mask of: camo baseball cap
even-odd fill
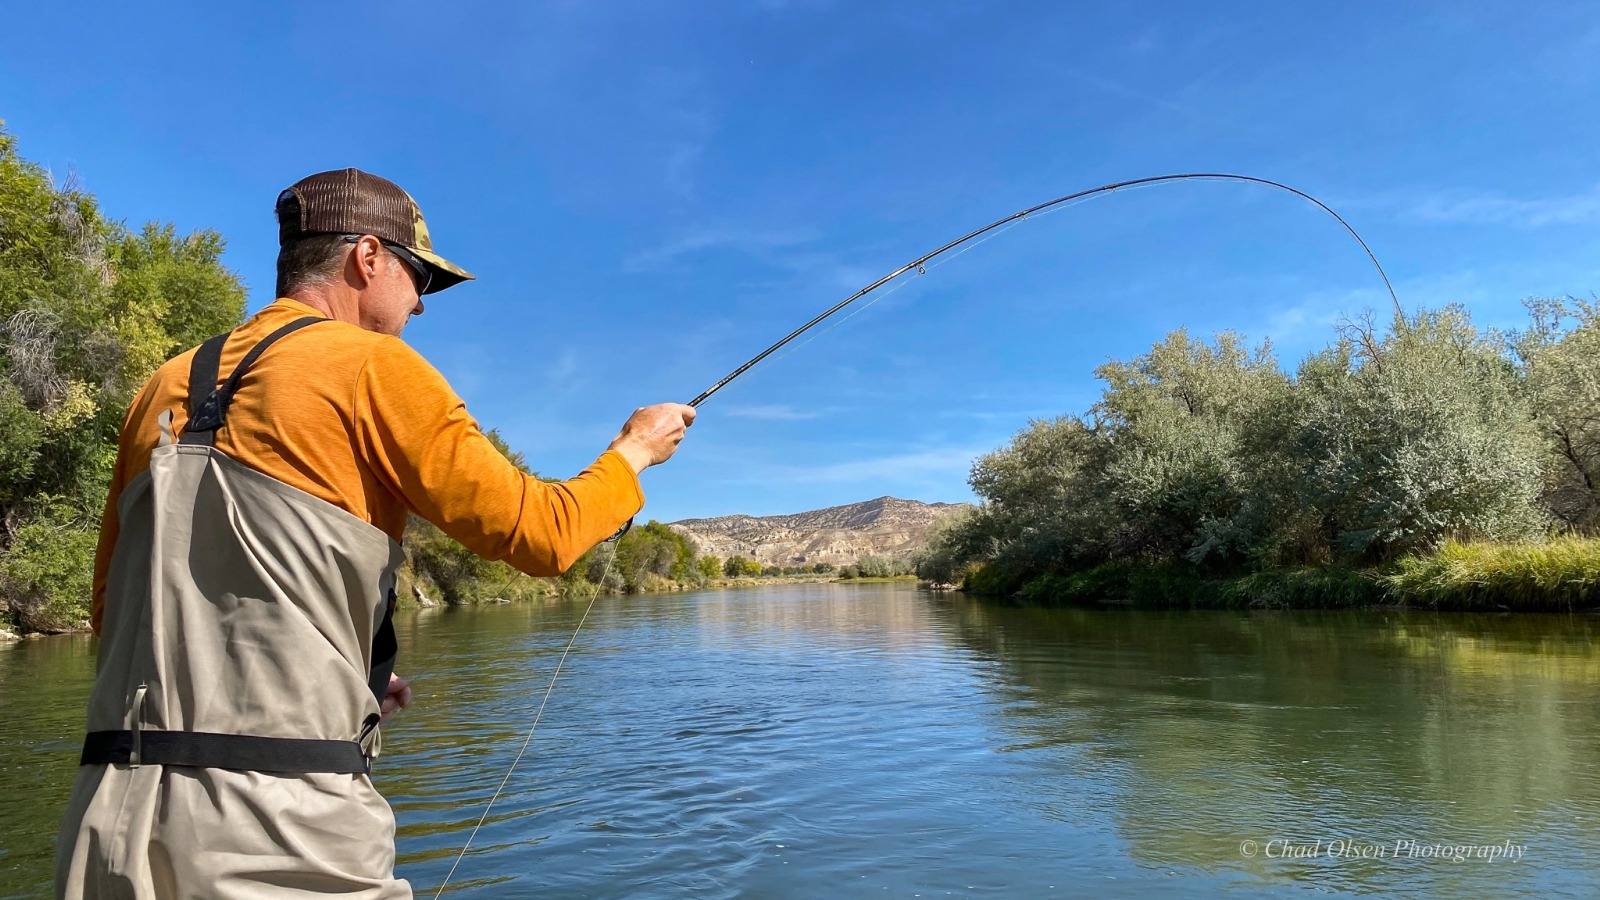
[[[280,248],[303,237],[328,234],[368,234],[406,249],[429,267],[432,276],[424,293],[432,294],[476,277],[434,252],[426,223],[416,202],[394,182],[353,168],[321,172],[300,180],[280,193],[276,203]]]

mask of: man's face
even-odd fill
[[[425,309],[419,292],[423,285],[419,275],[396,255],[386,249],[376,277],[369,284],[362,298],[362,327],[367,330],[399,337],[411,316],[421,314]]]

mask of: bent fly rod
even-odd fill
[[[926,264],[989,233],[1013,223],[1075,201],[1130,188],[1167,182],[1195,180],[1219,180],[1257,184],[1288,192],[1311,203],[1336,220],[1358,243],[1376,270],[1394,304],[1397,315],[1401,313],[1400,304],[1390,281],[1369,246],[1346,220],[1320,200],[1305,192],[1275,181],[1251,176],[1223,173],[1184,173],[1148,177],[1123,181],[1073,193],[1036,205],[995,221],[946,244],[883,276],[815,317],[740,366],[688,402],[689,406],[698,408],[709,397],[778,350],[845,308],[913,269],[925,274]]]
[[[992,236],[1008,226],[1077,201],[1130,188],[1163,183],[1196,180],[1228,181],[1255,184],[1287,192],[1313,204],[1338,222],[1360,246],[1381,278],[1398,316],[1403,314],[1398,298],[1383,268],[1368,245],[1348,222],[1331,208],[1310,194],[1279,182],[1257,177],[1225,173],[1182,173],[1132,179],[1077,192],[1044,202],[1004,217],[945,244],[885,275],[826,310],[747,361],[688,402],[688,406],[697,408],[715,393],[776,352],[842,310],[913,270],[925,275],[928,263],[988,235]],[[561,654],[533,721],[520,749],[435,894],[435,900],[440,897],[526,751],[567,656],[584,624],[598,594],[597,590]],[[617,541],[631,527],[632,519],[607,541]],[[602,577],[602,585],[615,559],[614,547]]]

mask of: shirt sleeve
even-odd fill
[[[574,479],[550,484],[521,472],[494,447],[440,373],[397,337],[378,341],[357,380],[353,405],[358,449],[378,478],[419,515],[483,558],[505,561],[529,575],[560,575],[591,547],[607,538],[643,507],[644,498],[635,473],[621,454],[608,450]]]

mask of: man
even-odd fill
[[[394,589],[407,513],[421,515],[479,554],[535,575],[557,575],[643,507],[637,473],[672,456],[695,412],[677,403],[637,409],[603,455],[571,481],[550,485],[524,475],[498,453],[440,374],[398,338],[408,319],[424,310],[422,297],[474,277],[435,253],[418,206],[398,185],[355,169],[310,175],[279,195],[278,299],[237,329],[165,363],[137,395],[124,423],[95,566],[93,624],[102,637],[81,765],[58,844],[57,891],[63,897],[411,897],[410,885],[394,878],[394,816],[367,776],[382,716],[410,701],[405,681],[392,674]]]

